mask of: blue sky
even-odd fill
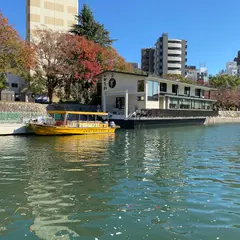
[[[240,2],[239,0],[203,0],[199,1],[193,0],[147,0],[79,0],[80,8],[84,2],[88,3],[92,9],[97,20],[105,25],[106,28],[110,31],[112,38],[119,40],[113,45],[118,51],[127,61],[140,62],[140,58],[141,48],[153,46],[159,36],[164,32],[168,32],[170,38],[178,38],[188,40],[188,64],[199,66],[200,63],[205,63],[208,68],[210,73],[214,74],[225,67],[226,62],[233,59],[240,48],[240,31],[238,31]],[[3,13],[19,32],[22,37],[25,37],[25,0],[0,0],[0,8]]]

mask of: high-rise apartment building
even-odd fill
[[[142,71],[143,71],[153,74],[154,72],[154,62],[155,48],[149,47],[151,48],[143,48],[141,51],[141,67]]]
[[[161,37],[158,40],[156,44],[155,59],[155,64],[154,66],[156,75],[175,74],[180,74],[184,76],[185,74],[185,67],[187,60],[186,55],[187,57],[187,43],[185,40],[173,39],[169,39],[167,33],[163,33]]]
[[[183,40],[175,39],[169,39],[167,33],[163,33],[161,37],[157,41],[154,48],[142,49],[142,70],[147,71],[155,75],[160,76],[167,74],[179,74],[185,77],[185,67],[187,60],[187,41]],[[147,53],[151,51],[151,55]],[[149,63],[154,63],[153,66]]]
[[[56,31],[68,31],[71,27],[73,25],[77,23],[76,16],[78,13],[78,0],[27,0],[27,12],[26,10],[27,16],[27,38],[31,40],[34,28],[35,29],[47,28]]]
[[[239,78],[240,74],[240,49],[237,54],[237,56],[238,57],[234,58],[234,62],[238,63],[237,64],[237,75]]]
[[[237,62],[227,62],[226,65],[226,74],[233,76],[237,76],[238,72],[238,69]]]

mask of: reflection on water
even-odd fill
[[[157,129],[129,131],[120,131],[115,135],[78,136],[60,137],[0,137],[0,239],[72,239],[161,239],[238,239],[240,232],[240,213],[239,209],[240,185],[240,125],[223,125],[221,126]]]

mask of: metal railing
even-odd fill
[[[173,118],[177,117],[179,118],[184,117],[182,118],[191,117],[214,117],[218,116],[218,111],[214,111],[196,110],[178,110],[160,109],[141,109],[136,115],[136,117],[158,118]]]

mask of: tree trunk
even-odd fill
[[[52,88],[48,88],[48,92],[49,102],[52,103],[53,93],[53,89]]]

